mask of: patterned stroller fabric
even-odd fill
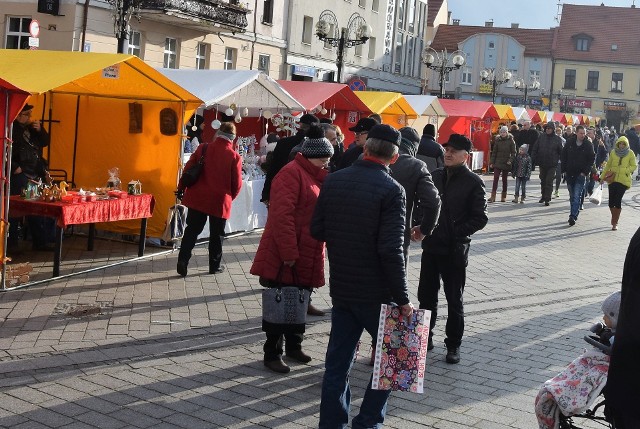
[[[594,403],[606,384],[610,357],[597,350],[588,350],[576,359],[563,371],[543,384],[535,400],[535,410],[540,429],[559,429],[559,414],[570,416],[584,412]]]

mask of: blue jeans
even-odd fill
[[[373,303],[351,302],[333,298],[332,303],[332,326],[327,350],[321,397],[319,429],[327,429],[346,428],[348,424],[351,396],[348,376],[355,356],[357,345],[363,331],[366,330],[373,339],[377,338],[380,308],[380,303]],[[385,417],[387,401],[391,391],[387,390],[372,390],[370,378],[359,413],[352,421],[352,428],[356,429],[365,428],[381,428]]]
[[[577,220],[580,210],[579,210],[581,203],[581,201],[586,181],[586,177],[583,175],[576,176],[567,176],[566,181],[569,193],[570,201],[570,216]]]
[[[522,189],[522,193],[521,193],[523,200],[526,196],[526,189],[527,179],[522,177],[518,177],[516,178],[515,191],[515,197],[517,198],[520,194],[520,188]]]

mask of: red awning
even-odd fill
[[[469,100],[449,99],[439,99],[440,103],[443,108],[449,117],[464,117],[478,119],[499,119],[499,115],[491,102]]]
[[[353,111],[360,112],[364,114],[371,114],[370,110],[353,92],[347,85],[334,83],[322,82],[294,81],[279,80],[277,82],[307,110],[311,110],[316,108],[322,106],[328,110],[341,111]]]

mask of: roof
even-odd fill
[[[551,55],[554,33],[555,29],[540,29],[508,28],[475,26],[453,25],[439,25],[431,47],[437,51],[441,51],[445,49],[449,51],[453,51],[458,49],[458,44],[468,38],[477,34],[500,34],[512,37],[525,47],[524,55],[529,57],[533,56],[538,57],[550,57]]]
[[[464,117],[476,119],[484,119],[488,118],[495,119],[499,119],[499,115],[495,108],[491,102],[471,100],[453,99],[441,99],[440,103],[450,118],[451,117]]]
[[[336,111],[356,111],[366,113],[371,113],[370,109],[362,102],[346,84],[322,82],[294,81],[278,80],[279,85],[290,94],[308,111],[312,110],[322,105],[328,109]]]
[[[411,106],[415,112],[421,115],[430,116],[447,116],[446,112],[445,112],[436,96],[422,95],[404,95],[404,97]]]
[[[427,26],[431,27],[434,23],[436,17],[440,11],[442,7],[444,0],[428,0],[427,21]]]
[[[418,115],[407,101],[402,94],[394,92],[374,91],[353,91],[364,104],[374,113],[392,115],[405,115],[409,119],[414,119],[418,117]]]
[[[640,26],[624,24],[640,22],[640,8],[578,5],[564,4],[562,11],[562,15],[554,51],[554,58],[574,61],[597,62],[640,65]],[[576,51],[573,37],[578,35],[586,35],[593,38],[589,51]],[[612,51],[610,47],[617,44],[617,50]],[[620,31],[620,24],[624,26],[624,30]]]

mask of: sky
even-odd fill
[[[576,0],[564,2],[557,0],[463,0],[448,0],[449,9],[452,13],[452,19],[460,19],[460,25],[475,25],[484,26],[485,22],[493,20],[495,27],[510,27],[512,23],[518,23],[521,28],[539,28],[543,29],[558,26],[558,21],[554,18],[558,17],[558,3],[563,3],[587,5],[599,5],[604,2],[605,6],[630,7],[634,0]],[[640,7],[640,0],[635,0],[636,7]]]

